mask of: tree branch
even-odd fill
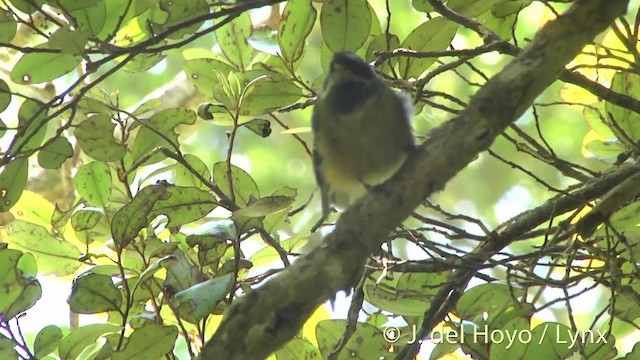
[[[378,248],[392,229],[410,214],[423,199],[441,188],[481,152],[487,150],[497,136],[510,124],[520,117],[539,94],[563,73],[565,65],[574,58],[583,47],[626,10],[627,0],[583,0],[574,3],[568,11],[557,19],[546,24],[527,48],[477,92],[465,110],[452,120],[433,130],[424,146],[414,153],[395,176],[346,210],[339,220],[334,232],[328,236],[325,243],[232,305],[214,336],[204,347],[201,358],[252,359],[264,358],[283,345],[296,334],[313,311],[340,289],[347,289],[356,284],[368,255]],[[409,354],[418,349],[408,349]],[[455,277],[463,282],[464,277]],[[439,315],[444,312],[434,309]]]

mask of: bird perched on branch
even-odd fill
[[[317,229],[327,217],[332,204],[343,209],[364,195],[369,188],[383,182],[396,172],[405,160],[414,143],[410,122],[412,111],[411,103],[405,95],[393,90],[377,75],[372,67],[353,53],[347,52],[335,53],[330,63],[329,72],[315,103],[312,119],[312,129],[314,140],[313,162],[317,182],[320,188],[322,203],[322,217],[312,230]]]

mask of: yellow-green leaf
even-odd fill
[[[79,65],[82,60],[82,56],[71,54],[61,52],[36,52],[23,54],[14,67],[10,75],[13,82],[24,85],[41,83],[51,81],[60,77],[75,69]]]
[[[366,40],[371,29],[371,24],[372,20],[367,1],[365,0],[329,0],[324,2],[320,16],[320,24],[324,41],[333,53],[344,51],[355,51],[362,47]]]
[[[17,203],[26,185],[28,177],[28,162],[27,158],[15,158],[2,168],[0,174],[0,212],[5,212],[11,209],[11,207]]]
[[[247,40],[252,32],[253,28],[249,14],[246,11],[229,23],[216,30],[216,38],[221,49],[226,58],[239,70],[246,70],[253,57],[253,49],[249,44]]]
[[[94,115],[79,124],[75,131],[75,135],[82,150],[89,156],[97,160],[108,162],[122,159],[125,155],[126,147],[115,140],[113,133],[116,125],[112,122],[110,117],[106,115]]]
[[[293,203],[295,199],[289,197],[276,195],[278,196],[267,196],[259,199],[245,207],[233,213],[234,217],[240,216],[249,217],[261,217],[284,209]]]
[[[0,229],[0,241],[8,243],[13,247],[30,253],[36,258],[38,265],[38,270],[40,274],[53,274],[57,276],[63,276],[71,274],[76,271],[81,264],[77,258],[82,254],[75,246],[68,242],[55,237],[44,227],[20,220],[15,220]]]
[[[57,169],[63,164],[65,160],[73,156],[73,148],[69,141],[66,137],[60,136],[41,149],[38,153],[38,162],[41,167],[48,169]]]
[[[310,0],[293,0],[288,2],[282,14],[282,19],[280,22],[278,33],[278,41],[282,55],[290,64],[296,61],[302,56],[305,43],[307,37],[310,33],[316,20],[317,13]]]
[[[402,47],[416,51],[438,51],[447,49],[455,36],[458,28],[458,25],[443,17],[439,17],[428,20],[412,31],[402,43]],[[399,59],[400,69],[400,75],[405,79],[418,77],[430,66],[437,60],[437,57],[430,57],[426,58],[403,58]]]
[[[111,193],[112,183],[111,172],[108,165],[103,162],[95,161],[80,168],[74,178],[76,186],[76,190],[85,200],[89,206],[106,207]]]

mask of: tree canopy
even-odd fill
[[[637,2],[618,0],[543,1],[529,0],[291,0],[219,1],[201,0],[4,0],[0,2],[0,139],[0,356],[30,359],[281,359],[546,358],[631,359],[639,357],[640,273],[634,247],[639,243],[640,147],[640,15]],[[372,64],[383,81],[412,98],[417,147],[393,177],[342,212],[331,215],[322,230],[310,232],[320,213],[311,158],[310,114],[333,53],[350,50]],[[44,310],[69,314],[69,324],[52,323],[43,311],[50,297],[44,283],[62,280],[68,306]],[[33,317],[40,318],[36,330],[24,325]]]

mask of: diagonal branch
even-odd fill
[[[541,29],[528,48],[481,88],[471,100],[467,108],[455,118],[432,131],[425,145],[413,154],[395,176],[346,210],[339,220],[334,231],[322,245],[232,305],[214,336],[204,347],[201,358],[252,359],[264,358],[283,345],[296,334],[313,311],[337,291],[350,288],[357,282],[368,255],[378,248],[391,230],[411,213],[422,200],[445,185],[456,174],[475,158],[477,154],[488,149],[498,135],[523,114],[539,94],[562,74],[565,65],[574,58],[583,47],[625,11],[627,4],[626,0],[583,0],[577,2],[564,14]]]
[[[416,336],[421,339],[421,334],[427,334],[441,321],[441,317],[451,311],[455,305],[462,289],[483,265],[487,261],[496,253],[517,240],[522,234],[535,228],[556,216],[572,211],[588,202],[601,197],[627,179],[640,173],[640,163],[636,165],[610,172],[586,183],[584,187],[569,194],[560,194],[534,209],[526,211],[509,220],[502,231],[492,233],[483,244],[460,260],[466,267],[459,267],[451,279],[441,288],[432,301],[431,313],[426,314]],[[443,267],[430,263],[415,266],[414,272],[421,268],[430,272],[443,271]],[[408,353],[418,350],[409,346],[403,350]],[[412,358],[403,352],[397,359]],[[401,267],[393,270],[401,271]]]

